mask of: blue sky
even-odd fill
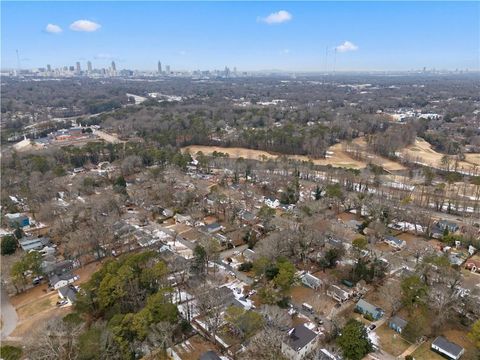
[[[20,53],[22,68],[71,65],[80,60],[84,68],[88,59],[96,67],[106,67],[114,58],[118,68],[155,69],[158,60],[176,70],[210,69],[236,66],[240,70],[278,69],[300,71],[324,70],[326,66],[326,49],[328,48],[327,69],[332,70],[336,52],[336,70],[404,70],[424,68],[451,69],[479,69],[480,25],[480,2],[222,2],[1,2],[1,68],[16,67],[16,48]]]

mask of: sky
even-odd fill
[[[356,71],[428,69],[480,69],[480,2],[227,2],[92,2],[17,2],[1,1],[1,69],[18,67],[16,52],[18,48],[21,68],[73,66],[77,60],[86,68],[86,62],[91,61],[94,68],[108,67],[113,59],[119,69],[156,70],[158,60],[173,70],[222,69],[226,66],[243,71],[275,69],[290,71]]]

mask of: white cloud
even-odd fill
[[[179,50],[179,55],[184,56],[188,54],[187,51],[183,50],[181,50],[180,52]]]
[[[281,50],[281,54],[289,54],[290,53],[290,49],[286,48]]]
[[[345,52],[354,51],[358,50],[358,46],[349,41],[344,41],[343,43],[335,48],[338,52]]]
[[[55,33],[53,34],[60,33],[63,31],[61,27],[57,25],[48,23],[47,27],[46,25],[45,31],[49,33]]]
[[[272,13],[266,17],[262,18],[259,18],[259,21],[270,25],[273,24],[278,24],[290,21],[293,17],[289,12],[284,10],[280,10],[280,11]]]
[[[96,23],[89,20],[77,20],[70,25],[70,29],[74,31],[91,32],[93,32],[97,30],[101,27],[101,25]]]

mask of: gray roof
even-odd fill
[[[396,245],[401,246],[404,242],[404,241],[396,237],[392,236],[385,236],[385,238],[387,241],[395,243]]]
[[[440,348],[446,352],[455,356],[456,357],[461,354],[464,349],[460,346],[454,343],[449,341],[445,338],[441,336],[439,336],[432,342],[432,346],[434,345]]]
[[[50,242],[49,238],[45,237],[36,237],[38,238],[30,237],[26,237],[28,238],[23,238],[18,241],[20,245],[24,251],[35,250],[39,250],[43,248],[45,246],[50,244]]]
[[[311,330],[307,328],[302,324],[297,326],[289,331],[288,338],[288,342],[291,348],[297,351],[304,347],[316,338],[317,334]]]
[[[75,276],[74,274],[70,273],[65,273],[63,274],[50,276],[49,281],[52,286],[59,282],[59,281],[66,280],[68,281],[74,278]]]
[[[221,360],[221,358],[213,351],[207,351],[200,356],[199,360]]]
[[[58,290],[62,295],[65,298],[69,299],[72,303],[76,301],[76,296],[77,290],[74,288],[70,286],[65,286],[58,289]]]
[[[394,324],[399,328],[403,330],[403,329],[407,324],[408,322],[402,318],[397,316],[393,316],[389,321],[389,323],[393,323]]]
[[[322,282],[320,279],[311,274],[307,272],[302,276],[302,280],[313,286],[317,286],[321,284]]]
[[[356,306],[364,311],[374,314],[378,312],[382,312],[383,314],[383,309],[380,308],[374,305],[373,305],[362,299],[361,299],[357,302]]]

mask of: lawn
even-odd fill
[[[375,330],[380,342],[381,348],[388,353],[395,356],[398,356],[404,352],[410,345],[408,342],[401,338],[400,334],[397,333],[391,329],[385,324],[384,324]]]
[[[411,355],[416,359],[414,360],[445,360],[445,358],[444,358],[438,354],[430,350],[431,342],[432,341],[428,341],[424,343]]]

